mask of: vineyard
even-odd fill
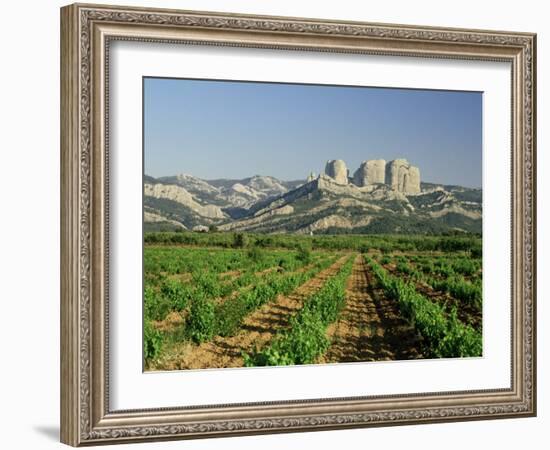
[[[474,357],[482,355],[482,272],[481,239],[477,237],[443,236],[422,237],[392,236],[340,236],[318,237],[287,235],[259,235],[239,233],[149,233],[145,235],[144,260],[144,358],[146,370],[170,370],[435,358]]]

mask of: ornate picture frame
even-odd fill
[[[72,446],[269,433],[308,431],[360,427],[535,416],[536,410],[536,35],[528,33],[424,27],[218,13],[75,4],[61,8],[61,441]],[[468,61],[503,61],[511,64],[512,205],[511,244],[511,384],[509,388],[464,391],[412,393],[395,395],[285,401],[133,410],[111,410],[109,398],[109,195],[109,88],[108,69],[111,43],[118,40],[291,50],[452,59]]]

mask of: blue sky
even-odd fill
[[[312,171],[319,173],[328,159],[344,159],[352,175],[362,160],[405,158],[420,168],[422,181],[477,187],[481,187],[482,161],[482,93],[470,92],[267,83],[144,78],[144,152],[145,174],[157,177],[186,173],[205,179],[228,178],[236,179],[256,175],[270,175],[285,180],[303,179]]]

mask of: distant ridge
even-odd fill
[[[201,231],[213,226],[225,231],[249,231],[265,233],[329,234],[352,233],[365,233],[434,234],[450,232],[482,233],[482,190],[465,187],[424,182],[420,180],[420,170],[403,159],[387,162],[383,160],[364,161],[351,178],[345,163],[340,160],[327,161],[325,173],[316,176],[312,173],[305,180],[283,181],[274,177],[257,175],[241,179],[225,179],[205,180],[186,174],[157,178],[144,175],[144,190],[145,230],[193,229]]]

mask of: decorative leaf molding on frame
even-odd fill
[[[234,431],[287,430],[330,426],[398,422],[410,420],[435,420],[452,417],[497,416],[532,410],[533,404],[534,327],[533,282],[533,185],[533,93],[534,89],[533,70],[533,42],[532,37],[479,31],[425,29],[396,26],[361,24],[343,24],[295,19],[242,17],[193,13],[124,11],[105,8],[98,9],[82,7],[80,11],[80,201],[80,244],[79,274],[80,310],[79,360],[80,364],[80,434],[84,441],[135,437],[203,434],[211,432]],[[91,225],[90,221],[91,185],[91,26],[94,21],[210,28],[340,36],[356,36],[421,41],[437,41],[523,47],[525,61],[524,70],[525,118],[523,131],[524,157],[524,255],[525,267],[523,292],[524,300],[525,365],[523,369],[525,385],[525,401],[521,403],[474,407],[432,408],[421,410],[398,410],[391,412],[375,412],[363,414],[325,415],[257,420],[240,420],[216,421],[196,424],[152,426],[94,430],[91,423],[91,388],[90,340],[91,330],[90,303]]]

